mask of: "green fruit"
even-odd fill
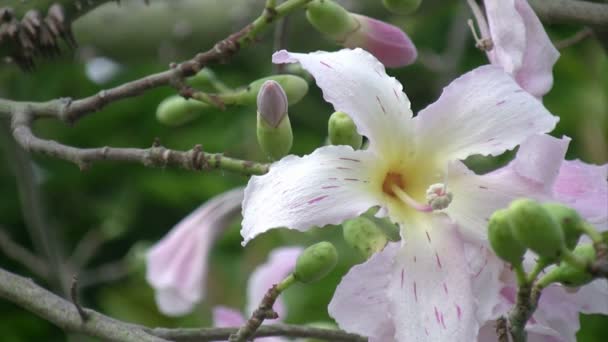
[[[420,5],[422,0],[383,0],[383,3],[386,8],[392,12],[398,14],[410,14],[417,10]]]
[[[191,99],[186,99],[178,95],[173,95],[163,100],[157,107],[156,116],[159,122],[171,126],[177,126],[182,125],[193,120],[202,114],[205,109],[209,108],[209,105],[199,101]]]
[[[355,150],[360,148],[362,144],[363,138],[357,131],[357,128],[353,120],[344,112],[334,112],[330,117],[328,123],[328,134],[329,140],[332,145],[349,145]]]
[[[258,112],[257,119],[257,137],[259,145],[263,152],[272,160],[278,160],[287,155],[292,147],[293,140],[293,136],[289,118],[286,114],[277,127],[274,127],[266,122]]]
[[[343,41],[348,35],[350,33],[356,30],[360,24],[349,12],[334,1],[326,0],[312,0],[307,6],[306,16],[310,24],[322,33],[334,40]]]
[[[519,199],[512,202],[507,210],[512,232],[514,236],[519,242],[547,260],[554,260],[558,259],[565,244],[564,234],[559,224],[549,211],[536,201],[525,199]]]
[[[562,261],[559,265],[551,270],[543,279],[544,281],[551,282],[558,282],[570,287],[576,287],[584,285],[590,282],[595,278],[585,270],[578,267],[575,267],[564,261]],[[574,249],[573,254],[588,263],[594,262],[596,254],[592,245],[588,244],[580,245]]]
[[[297,259],[294,273],[294,277],[299,281],[304,283],[308,283],[316,281],[322,278],[330,272],[336,266],[338,256],[335,247],[330,242],[323,241],[308,247],[302,253]]]
[[[543,205],[560,225],[560,226],[563,231],[565,241],[567,249],[573,249],[577,245],[581,235],[583,234],[583,230],[582,225],[585,223],[576,210],[558,203],[545,203]]]
[[[501,209],[493,213],[488,224],[488,238],[491,246],[497,256],[503,260],[513,265],[517,265],[521,264],[523,256],[526,251],[526,247],[516,240],[512,233],[509,218],[509,213],[507,209]]]
[[[381,251],[387,244],[388,240],[385,234],[376,225],[372,220],[362,216],[347,221],[343,223],[343,235],[346,242],[352,247],[362,254],[367,259],[377,252]]]

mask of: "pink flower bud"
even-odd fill
[[[278,127],[282,120],[286,116],[288,109],[288,100],[285,92],[278,82],[271,80],[267,80],[262,86],[258,94],[257,99],[258,112],[267,124],[275,128]]]
[[[353,48],[360,47],[371,53],[381,62],[387,67],[400,67],[408,65],[414,62],[417,57],[417,51],[415,46],[408,36],[402,30],[395,26],[366,16],[351,13],[351,16],[355,18],[359,23],[360,27],[348,35],[342,43],[346,47]]]

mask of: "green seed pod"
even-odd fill
[[[156,116],[159,122],[169,126],[178,126],[184,124],[193,120],[203,113],[205,109],[209,108],[209,105],[199,101],[191,99],[186,99],[178,95],[173,95],[163,100],[157,107]]]
[[[356,30],[360,24],[348,11],[335,2],[330,0],[312,0],[307,6],[306,16],[309,22],[313,27],[333,40],[342,41],[348,36],[348,34]]]
[[[329,140],[332,145],[347,145],[352,146],[355,150],[360,148],[362,144],[363,138],[357,131],[356,125],[350,117],[345,112],[334,112],[330,117],[328,123],[328,134]]]
[[[239,90],[232,94],[227,94],[226,104],[247,105],[252,105],[256,103],[256,99],[263,84],[268,81],[275,81],[282,87],[287,97],[288,103],[290,105],[297,103],[308,93],[308,83],[301,77],[293,75],[281,74],[283,75],[275,75],[259,79],[249,84],[249,86],[243,89]]]
[[[566,247],[571,250],[577,245],[581,235],[583,234],[583,230],[582,225],[585,223],[576,210],[558,203],[547,203],[542,205],[556,220],[559,223],[564,235]]]
[[[385,234],[377,227],[375,223],[366,217],[362,216],[347,221],[343,223],[343,235],[346,242],[352,247],[362,254],[366,259],[370,257],[375,253],[381,251],[387,244],[388,240]]]
[[[298,258],[296,264],[294,275],[297,280],[304,283],[308,283],[316,281],[322,278],[330,272],[336,265],[338,256],[335,247],[329,242],[323,241],[306,248]]]
[[[558,266],[549,271],[543,279],[548,282],[558,282],[569,287],[576,287],[584,285],[588,283],[594,279],[592,275],[588,273],[585,269],[575,267],[564,261],[562,261]],[[595,260],[596,254],[595,250],[591,244],[578,245],[572,253],[583,260],[587,263],[591,263]]]
[[[517,265],[521,264],[523,256],[526,251],[526,247],[516,240],[512,233],[509,218],[509,214],[507,209],[500,209],[502,210],[495,211],[490,218],[488,225],[488,237],[490,244],[496,255],[505,261],[513,265]]]
[[[548,211],[542,205],[535,201],[527,199],[519,199],[512,202],[507,210],[512,232],[515,238],[523,245],[529,248],[543,258],[550,260],[555,260],[559,258],[561,251],[565,246],[564,234],[559,224]]]
[[[293,138],[290,122],[287,112],[288,104],[286,94],[278,83],[272,80],[268,80],[262,86],[257,98],[258,109],[257,118],[257,134],[258,142],[262,150],[273,160],[277,160],[288,154],[292,146]]]
[[[390,11],[397,14],[410,14],[417,10],[420,5],[422,0],[383,0],[384,6]]]

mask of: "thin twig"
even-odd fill
[[[593,36],[593,31],[590,27],[586,27],[580,30],[570,37],[566,38],[555,43],[556,48],[560,50],[569,47],[578,43],[584,40],[589,37]]]
[[[608,4],[593,3],[588,1],[560,0],[528,0],[529,3],[539,17],[544,21],[551,23],[565,23],[578,24],[602,27],[608,27]]]
[[[13,260],[20,263],[37,276],[43,279],[47,278],[49,274],[48,265],[40,258],[16,242],[12,240],[4,227],[0,226],[0,250],[7,256]]]
[[[121,279],[129,275],[131,270],[125,260],[119,260],[117,261],[109,262],[93,269],[85,270],[80,273],[80,286],[83,288],[89,287],[105,283],[113,282]]]
[[[231,342],[244,342],[254,336],[257,330],[261,325],[265,319],[274,319],[278,318],[278,314],[274,311],[273,306],[281,292],[277,287],[277,285],[273,285],[266,293],[258,307],[254,311],[246,323],[234,334],[230,335],[229,340]]]
[[[102,245],[106,242],[105,236],[96,229],[90,229],[78,242],[71,255],[68,259],[73,268],[78,271],[84,268],[95,255],[99,250]]]
[[[84,309],[80,306],[78,298],[78,279],[77,275],[73,275],[72,282],[70,290],[70,294],[72,302],[76,308],[81,319],[84,324],[89,318],[88,314],[84,311]]]

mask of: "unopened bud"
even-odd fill
[[[422,0],[383,0],[383,3],[386,8],[392,12],[398,14],[408,14],[412,13],[417,10],[420,5]]]
[[[333,40],[341,41],[345,39],[348,34],[356,30],[359,26],[358,21],[352,17],[348,11],[335,2],[330,0],[312,0],[307,6],[306,17],[313,27]]]
[[[276,75],[262,78],[250,83],[248,87],[237,92],[234,97],[234,103],[241,105],[251,105],[255,103],[262,87],[267,81],[273,81],[279,84],[285,93],[289,106],[298,102],[308,93],[308,83],[301,77],[294,75],[282,74],[284,75]]]
[[[287,114],[288,104],[286,95],[281,86],[275,81],[269,80],[264,83],[261,88],[257,98],[258,111],[257,114],[257,134],[258,142],[262,150],[273,160],[277,160],[288,154],[292,145],[293,137],[289,118]]]
[[[343,235],[346,242],[352,247],[362,254],[367,259],[377,252],[381,251],[386,245],[388,241],[387,237],[379,227],[372,221],[366,217],[361,216],[356,218],[348,220],[343,223]]]
[[[178,95],[173,95],[163,100],[157,107],[156,116],[159,122],[171,126],[178,126],[184,124],[193,120],[203,113],[205,109],[209,108],[209,105],[199,101],[191,99],[186,99]]]
[[[344,112],[334,112],[330,117],[328,123],[328,134],[329,140],[332,145],[348,145],[352,147],[356,150],[360,148],[362,144],[363,138],[357,131],[354,121]]]
[[[535,201],[527,199],[519,199],[512,202],[508,209],[507,208],[512,231],[515,238],[523,245],[529,248],[543,258],[549,261],[553,261],[559,258],[562,250],[565,246],[564,234],[559,224],[548,211],[542,205]]]
[[[491,246],[496,255],[503,260],[513,265],[520,265],[527,248],[514,238],[509,221],[509,214],[506,208],[501,210],[495,211],[490,218],[488,225],[488,238]]]
[[[335,247],[329,242],[323,241],[306,248],[298,258],[296,264],[294,275],[297,280],[304,283],[308,283],[316,281],[322,278],[330,272],[336,265],[338,256]]]
[[[594,279],[592,275],[584,269],[579,267],[576,267],[564,261],[562,261],[556,268],[551,269],[543,279],[548,282],[558,282],[569,287],[575,287],[585,285]],[[590,263],[595,260],[596,254],[594,247],[590,244],[584,244],[576,247],[573,252],[574,255],[586,263]]]
[[[565,241],[566,247],[571,250],[577,245],[581,235],[583,234],[583,228],[584,222],[576,210],[558,203],[547,203],[542,205],[556,220],[559,224],[563,232]]]

